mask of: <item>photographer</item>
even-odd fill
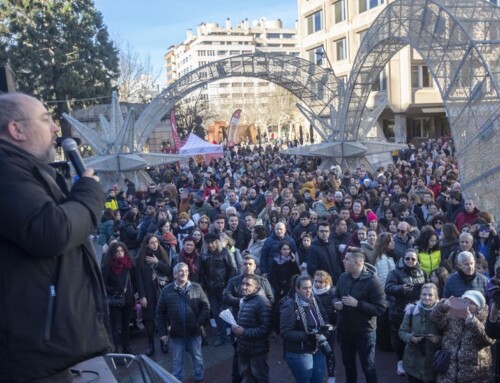
[[[327,327],[327,315],[320,301],[313,297],[312,282],[310,276],[298,276],[294,282],[295,292],[284,298],[280,307],[280,332],[284,341],[285,359],[297,382],[303,383],[308,382],[323,382],[326,370],[326,362],[325,355],[332,352],[324,333]]]

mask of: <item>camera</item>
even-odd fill
[[[333,329],[333,326],[329,325],[324,325],[319,328],[319,330],[315,330],[313,333],[317,334],[316,338],[317,344],[318,347],[325,356],[328,356],[331,352],[332,354],[332,349],[328,341],[327,337]]]

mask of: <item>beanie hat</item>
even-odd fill
[[[369,213],[368,211],[367,217],[367,221],[368,223],[375,220],[376,221],[378,221],[378,217],[377,216],[374,212],[370,211]]]
[[[478,311],[484,308],[486,303],[485,299],[483,295],[480,291],[472,290],[468,290],[463,294],[461,298],[466,298],[470,300],[476,304],[478,308]]]
[[[411,216],[408,216],[404,218],[404,221],[408,223],[411,226],[416,227],[418,226],[416,218],[415,218]]]

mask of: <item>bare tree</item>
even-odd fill
[[[141,56],[129,42],[118,41],[116,44],[119,50],[119,60],[120,76],[117,83],[120,102],[138,102],[142,103],[151,101],[154,96],[155,84],[160,76],[161,72],[155,74],[149,55]]]

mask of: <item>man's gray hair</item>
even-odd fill
[[[179,271],[179,269],[184,268],[188,269],[189,272],[189,268],[187,264],[183,262],[180,262],[176,264],[173,269],[173,273],[175,273]]]
[[[459,253],[457,257],[457,263],[461,264],[464,260],[472,258],[475,262],[475,258],[474,256],[471,252],[467,251],[463,251]]]
[[[22,119],[26,117],[22,109],[22,103],[21,101],[23,96],[29,97],[20,93],[7,93],[3,94],[0,94],[0,134],[6,134],[9,122]]]
[[[464,232],[460,234],[459,239],[460,240],[464,239],[468,239],[469,241],[473,242],[473,238],[472,234],[471,234],[467,232]]]

